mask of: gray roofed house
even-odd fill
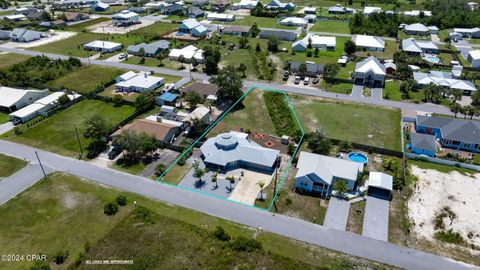
[[[348,184],[348,189],[353,190],[359,172],[363,172],[363,164],[344,159],[326,156],[302,151],[300,153],[297,165],[296,181],[295,188],[306,191],[320,193],[323,195],[328,195],[331,193],[333,184],[339,180],[346,180]]]
[[[200,148],[202,154],[201,157],[206,166],[213,169],[219,169],[225,172],[228,171],[239,168],[264,172],[274,172],[280,152],[280,151],[263,147],[252,141],[248,138],[248,134],[234,131],[220,134],[207,140]]]
[[[245,26],[229,26],[222,30],[222,34],[232,35],[237,36],[246,36],[249,34],[250,28]]]
[[[6,40],[10,39],[10,37],[11,31],[4,30],[0,30],[0,40]]]
[[[37,40],[42,38],[43,37],[43,33],[41,32],[29,30],[21,28],[16,28],[11,31],[10,35],[10,39],[15,42],[29,42]]]
[[[480,152],[480,121],[453,118],[433,117],[429,116],[417,115],[416,120],[416,132],[421,133],[432,134],[437,138],[442,146],[450,148],[475,152]]]
[[[413,23],[415,24],[406,25],[404,28],[405,33],[411,35],[428,35],[430,34],[430,30],[425,25],[418,23]]]
[[[188,13],[188,17],[192,18],[203,17],[205,16],[205,11],[201,9],[197,6],[193,6],[189,8]]]
[[[128,46],[127,51],[129,54],[138,55],[140,49],[143,48],[145,53],[146,58],[147,57],[156,57],[160,52],[165,51],[169,49],[169,42],[165,40],[161,40],[149,44],[143,43]]]
[[[429,156],[434,157],[437,149],[436,143],[435,136],[429,134],[417,133],[410,133],[410,148],[413,153],[425,155]]]
[[[294,73],[298,73],[298,75],[304,75],[308,76],[315,77],[318,75],[323,74],[324,70],[324,65],[322,64],[318,64],[307,62],[291,62],[290,65],[290,71]],[[302,64],[306,64],[306,73],[304,74],[299,74],[299,69]]]
[[[278,30],[264,30],[260,32],[259,37],[259,38],[263,39],[267,39],[272,36],[276,36],[277,37],[281,40],[290,41],[295,41],[297,37],[297,35],[296,33],[292,31]]]
[[[413,73],[413,78],[420,87],[423,87],[431,83],[437,85],[452,89],[457,89],[463,91],[463,95],[471,95],[475,91],[477,91],[476,86],[470,81],[453,78],[452,74],[448,72],[436,71],[431,70],[430,73],[416,72]]]
[[[192,6],[204,6],[209,4],[209,0],[193,0],[192,2]]]
[[[439,49],[437,45],[435,45],[432,41],[422,40],[417,40],[414,38],[408,38],[403,40],[402,41],[402,50],[406,52],[411,55],[420,55],[426,53],[434,54],[438,54],[439,53]]]

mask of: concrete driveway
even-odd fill
[[[351,96],[356,97],[363,97],[363,86],[361,85],[356,85],[354,84],[352,88],[352,91]]]
[[[367,196],[364,219],[363,224],[363,230],[362,235],[368,237],[384,241],[388,241],[388,232],[389,210],[389,201],[369,196]]]
[[[269,186],[272,179],[273,175],[266,174],[247,170],[245,169],[240,169],[231,172],[236,175],[241,175],[240,172],[243,171],[244,175],[237,185],[229,199],[246,204],[250,205],[254,205],[256,199],[262,188],[257,184],[262,181],[265,184],[264,189]]]
[[[11,122],[5,122],[7,123],[0,124],[0,135],[5,133],[13,129],[14,127],[13,123]]]
[[[384,89],[380,88],[372,88],[371,98],[373,99],[380,100],[382,99],[382,90]]]
[[[328,206],[324,222],[324,226],[335,229],[344,231],[346,228],[349,213],[350,203],[349,201],[341,199],[335,197],[331,197]]]

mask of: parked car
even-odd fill
[[[309,77],[305,77],[304,81],[303,79],[303,84],[306,85],[308,85],[310,81]]]
[[[112,160],[116,158],[123,150],[120,145],[114,145],[108,154],[108,159]]]
[[[283,81],[287,81],[289,77],[289,72],[287,71],[286,70],[283,76]]]
[[[300,77],[298,76],[296,76],[294,80],[294,84],[299,84],[300,82]]]
[[[119,57],[119,59],[126,59],[128,57],[128,53],[122,53]]]
[[[313,79],[312,84],[318,84],[319,82],[319,78],[317,77]]]

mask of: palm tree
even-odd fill
[[[219,173],[215,172],[211,175],[211,179],[212,183],[215,183],[215,188],[218,188],[218,184],[217,180],[218,174]]]
[[[194,160],[192,164],[192,166],[194,169],[198,169],[199,167],[199,161],[198,160]]]
[[[457,118],[457,114],[461,112],[462,108],[462,107],[459,103],[455,102],[450,105],[450,110],[453,114],[454,112],[455,118]]]
[[[257,183],[260,188],[261,188],[260,193],[261,191],[261,198],[259,199],[263,200],[263,189],[265,185],[265,182],[263,181],[261,181]]]
[[[344,193],[346,193],[348,190],[348,184],[346,180],[339,180],[335,182],[333,186],[333,189],[336,191],[343,197]]]
[[[472,120],[474,115],[475,115],[476,111],[476,108],[473,106],[470,105],[466,106],[466,113],[469,117],[470,115],[470,120]]]
[[[205,173],[205,170],[197,167],[194,171],[193,177],[198,178],[198,180],[201,184],[202,180],[202,178]]]
[[[229,180],[230,185],[229,189],[230,188],[231,191],[232,189],[232,184],[236,183],[235,182],[235,178],[233,175],[231,176],[226,177],[227,180]]]

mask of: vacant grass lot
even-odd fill
[[[105,67],[94,65],[89,65],[76,70],[52,82],[48,83],[48,85],[53,87],[72,90],[80,93],[85,94],[93,90],[96,86],[105,84],[113,80],[118,76],[126,72],[126,70],[119,69],[115,68]]]
[[[75,124],[78,127],[80,136],[81,143],[84,149],[89,145],[90,140],[83,138],[83,123],[86,119],[95,114],[99,114],[106,118],[109,125],[114,126],[135,112],[135,108],[128,106],[124,106],[116,108],[111,104],[96,100],[84,100],[63,111],[58,112],[36,125],[30,128],[23,129],[23,134],[9,138],[13,141],[55,152],[62,155],[71,156],[78,156],[80,151],[75,131]]]
[[[207,137],[212,137],[218,134],[232,130],[238,130],[241,128],[250,130],[253,132],[257,132],[271,134],[275,134],[275,129],[272,122],[264,102],[262,90],[254,90],[246,95],[242,102],[244,107],[232,110],[208,133]]]
[[[125,51],[128,46],[133,44],[143,42],[143,37],[135,35],[106,35],[94,33],[89,33],[81,32],[76,35],[72,37],[62,40],[44,45],[32,48],[37,51],[48,53],[53,53],[60,54],[77,57],[86,57],[94,55],[100,52],[88,51],[83,49],[83,45],[89,42],[96,40],[103,40],[112,42],[121,43]],[[116,52],[111,55],[118,53],[120,52]]]
[[[24,167],[25,167],[27,163],[25,161],[15,158],[1,154],[0,155],[0,177],[7,177],[18,171]]]
[[[105,17],[101,17],[97,18],[80,23],[68,26],[64,29],[68,31],[73,31],[80,32],[87,29],[89,27],[102,22],[110,21],[112,19]]]
[[[400,127],[400,119],[401,115],[400,110],[352,103],[330,101],[307,97],[292,96],[291,101],[305,129],[309,131],[319,130],[325,133],[328,137],[396,150],[401,150]]]
[[[398,49],[398,44],[394,41],[389,40],[385,40],[385,51],[383,52],[362,51],[357,51],[355,54],[360,57],[363,57],[374,56],[380,59],[393,59],[394,52],[395,53]]]
[[[29,58],[29,56],[22,55],[18,54],[10,53],[2,53],[4,54],[0,54],[0,68],[2,68],[15,64],[19,63]]]
[[[350,30],[347,22],[336,21],[326,20],[320,20],[315,23],[315,24],[310,30],[310,31],[315,32],[321,32],[336,33],[349,34]]]
[[[0,124],[2,124],[8,122],[10,119],[9,115],[6,113],[0,112]]]
[[[162,35],[172,30],[176,29],[179,25],[178,24],[159,22],[157,22],[153,24],[146,27],[143,27],[139,29],[132,31],[130,34],[138,35],[153,39],[160,39]]]
[[[255,268],[258,264],[266,269],[327,267],[329,269],[350,269],[360,267],[379,267],[379,264],[352,257],[269,233],[249,228],[224,220],[136,195],[101,186],[66,174],[57,173],[50,175],[48,180],[40,182],[7,203],[0,207],[0,211],[3,221],[0,231],[0,253],[5,254],[28,254],[32,252],[47,254],[49,261],[59,251],[69,251],[69,257],[60,268],[65,269],[73,267],[80,254],[85,252],[85,245],[90,247],[84,259],[124,258],[133,259],[138,269],[207,268],[219,268],[240,267]],[[221,226],[233,237],[244,236],[250,238],[255,234],[257,240],[261,242],[265,252],[244,253],[231,251],[211,235],[217,226]],[[113,200],[120,194],[127,195],[128,202],[115,216],[106,216],[103,212],[103,205]],[[137,209],[141,206],[150,209],[149,220],[138,220],[132,201],[137,201]],[[8,264],[9,269],[29,269],[34,263],[25,261],[20,263]],[[80,268],[91,268],[81,264]],[[111,269],[118,269],[117,265]]]

